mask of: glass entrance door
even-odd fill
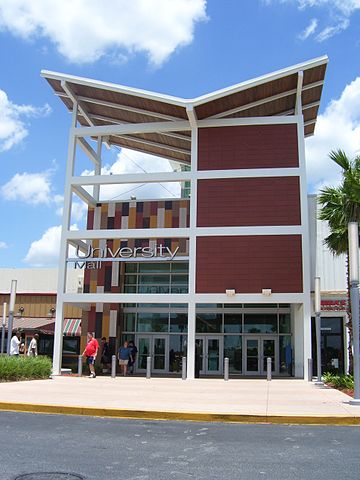
[[[245,336],[245,340],[244,357],[243,362],[245,367],[243,372],[248,375],[266,375],[267,369],[267,358],[271,357],[272,373],[277,374],[279,373],[278,356],[278,337],[262,336]]]
[[[139,372],[146,372],[147,356],[151,356],[151,371],[155,373],[164,373],[168,372],[168,339],[166,335],[142,335],[137,337],[137,343],[138,353],[136,369]]]
[[[223,367],[222,365],[223,361],[223,337],[215,336],[200,336],[202,337],[195,337],[199,344],[200,362],[200,373],[206,375],[218,375],[222,373]]]

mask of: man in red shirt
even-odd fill
[[[90,373],[89,378],[94,378],[96,377],[94,364],[95,364],[95,360],[98,352],[99,346],[98,342],[94,337],[93,333],[88,333],[87,336],[88,342],[82,355],[87,357],[87,364],[89,365]]]

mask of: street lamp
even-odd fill
[[[323,385],[321,378],[321,298],[320,281],[320,277],[315,277],[315,311],[316,333],[316,337],[317,359],[317,381],[314,383],[317,385]]]
[[[13,319],[15,303],[16,296],[17,280],[12,280],[11,283],[10,301],[9,308],[8,328],[7,347],[7,355],[10,355],[10,345],[12,334],[13,323]]]
[[[358,222],[350,222],[348,225],[349,253],[349,270],[350,292],[352,322],[353,358],[354,382],[354,398],[349,403],[353,405],[360,405],[360,368],[359,361],[360,363],[359,352],[359,292],[358,288],[359,280],[359,247],[358,226]]]

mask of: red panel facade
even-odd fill
[[[263,226],[286,225],[297,225],[301,224],[300,209],[300,190],[298,177],[277,177],[273,178],[241,178],[198,180],[198,203],[197,224],[201,227],[232,226]]]
[[[199,128],[198,149],[198,170],[237,169],[298,167],[297,124],[284,124],[282,125],[257,125],[205,128]]]
[[[302,270],[301,235],[266,235],[262,236],[235,236],[197,237],[196,288],[196,293],[225,293],[225,289],[235,289],[237,293],[261,293],[263,288],[270,288],[273,293],[299,293],[303,291]]]

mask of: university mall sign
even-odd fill
[[[89,244],[86,251],[83,253],[78,245],[76,249],[76,259],[68,259],[68,262],[75,262],[75,268],[86,269],[100,269],[102,265],[102,261],[120,261],[121,259],[144,258],[163,258],[173,260],[179,250],[179,246],[173,251],[168,247],[161,245],[155,246],[154,248],[150,247],[120,247],[114,251],[106,245],[104,248],[94,248]]]

